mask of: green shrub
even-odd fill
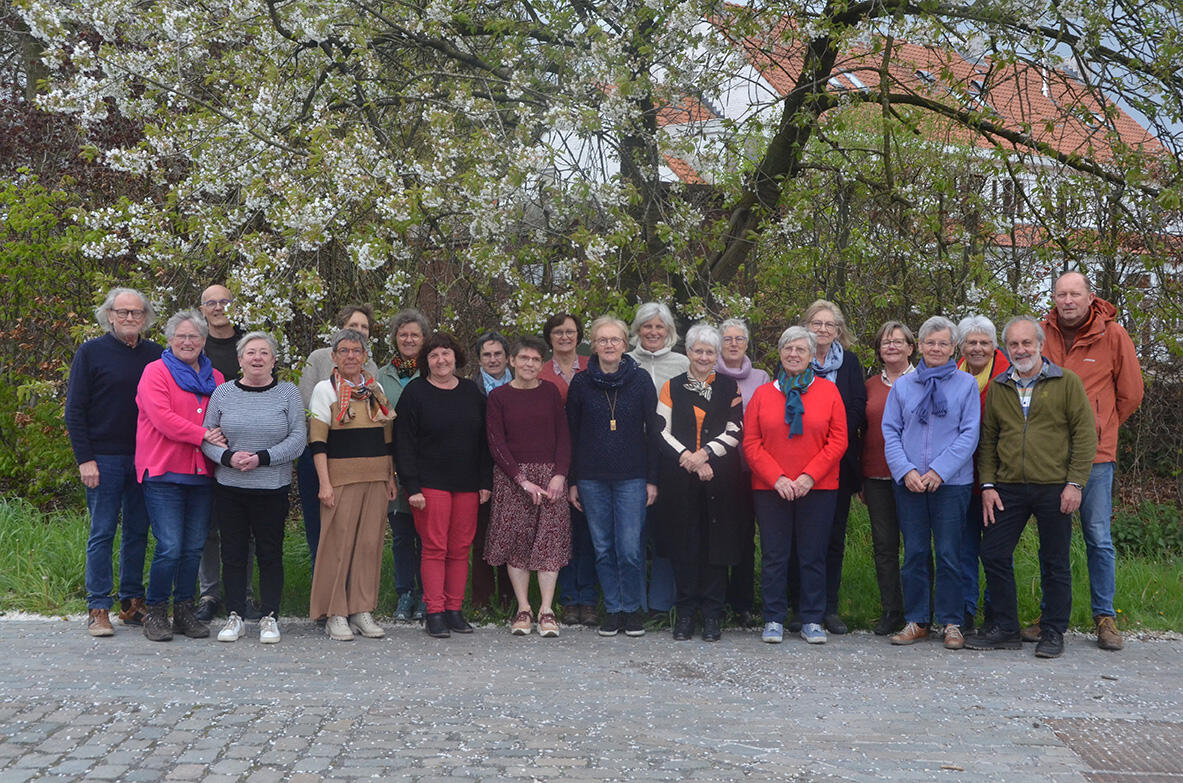
[[[1114,511],[1111,528],[1114,545],[1120,555],[1142,557],[1163,562],[1183,556],[1183,522],[1178,505],[1145,501],[1136,506],[1119,506]]]

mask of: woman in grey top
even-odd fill
[[[244,632],[243,614],[251,565],[248,561],[248,542],[253,535],[260,574],[260,594],[263,616],[260,622],[260,642],[277,643],[281,638],[276,620],[283,586],[282,551],[285,519],[288,515],[292,465],[305,446],[304,405],[299,391],[293,383],[276,381],[273,374],[277,351],[276,340],[266,332],[250,332],[239,341],[236,349],[243,377],[220,385],[210,397],[205,418],[206,427],[220,427],[228,444],[224,447],[206,443],[205,454],[217,464],[212,516],[221,533],[223,580],[229,619],[218,636],[219,641],[235,642]]]

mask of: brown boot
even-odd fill
[[[210,634],[209,626],[196,618],[193,602],[189,601],[174,602],[173,609],[173,621],[172,628],[173,634],[181,634],[191,638],[207,638]]]
[[[109,617],[109,611],[106,609],[97,608],[89,610],[87,624],[88,633],[93,637],[109,637],[115,635]]]
[[[121,600],[121,610],[118,614],[118,619],[126,626],[142,626],[147,613],[145,600],[142,596],[138,598],[126,599]]]
[[[168,606],[165,602],[155,605],[147,606],[147,612],[143,624],[143,631],[146,638],[152,641],[170,641],[173,637],[172,627],[168,614]]]
[[[1104,650],[1114,651],[1123,649],[1123,639],[1115,624],[1115,619],[1110,616],[1095,616],[1098,647]]]
[[[1022,628],[1019,633],[1021,640],[1027,643],[1038,643],[1042,636],[1041,621],[1041,617],[1037,617],[1032,624]]]

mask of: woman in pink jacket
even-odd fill
[[[184,310],[169,318],[164,330],[169,345],[160,359],[146,365],[137,389],[138,413],[135,456],[136,474],[143,487],[145,502],[156,546],[151,566],[146,598],[148,613],[143,625],[145,636],[151,641],[169,641],[176,632],[195,638],[208,637],[210,628],[195,617],[193,603],[198,568],[208,531],[213,489],[213,465],[200,450],[203,441],[223,446],[227,444],[219,428],[207,429],[202,423],[211,393],[224,379],[203,352],[209,326],[196,310]],[[173,600],[173,617],[170,624],[168,613],[168,599]]]

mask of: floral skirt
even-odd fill
[[[570,557],[570,518],[565,486],[563,497],[553,502],[545,500],[537,506],[515,481],[495,465],[491,512],[484,557],[488,563],[495,566],[504,564],[525,570],[540,571],[557,571],[567,564]],[[524,464],[518,465],[525,478],[545,489],[554,473],[554,464]]]

